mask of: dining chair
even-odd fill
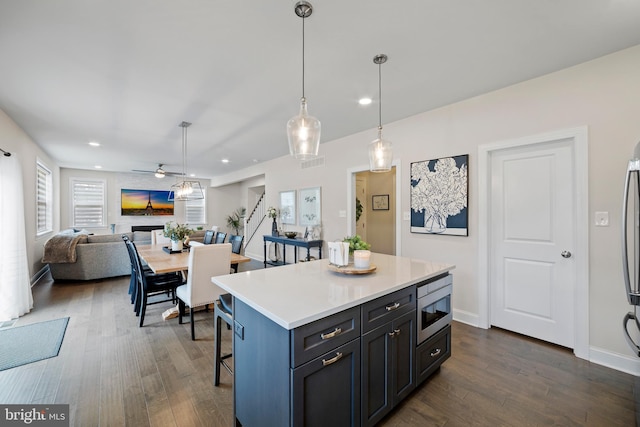
[[[232,245],[232,253],[239,254],[241,253],[244,236],[238,235],[230,235],[229,237],[229,241]],[[238,268],[238,264],[236,262],[235,264],[231,264],[231,269],[233,273],[237,273]]]
[[[217,232],[215,238],[214,242],[215,244],[219,244],[224,243],[227,235],[227,233],[221,232]]]
[[[126,243],[130,240],[126,234],[121,235],[121,236],[125,244],[126,249],[130,260],[131,276],[128,293],[131,295],[130,300],[133,305],[134,303],[134,311],[138,312],[138,304],[136,300],[139,293],[138,290],[138,284],[135,266],[136,261],[129,247]],[[147,265],[143,264],[142,267],[145,273],[154,273]]]
[[[137,294],[137,280],[136,271],[134,265],[134,260],[132,256],[131,252],[127,243],[130,240],[126,234],[122,234],[121,236],[125,244],[126,249],[130,260],[131,275],[128,293],[130,296],[130,302],[134,305]],[[134,307],[135,310],[135,304]]]
[[[189,254],[187,282],[176,289],[176,295],[178,299],[179,311],[179,323],[182,324],[182,318],[185,313],[185,306],[189,306],[190,310],[191,334],[191,339],[195,341],[194,312],[194,308],[215,303],[221,294],[226,292],[211,282],[211,277],[216,276],[229,274],[229,269],[232,244],[226,244],[196,246],[191,248]]]
[[[213,243],[215,232],[214,230],[206,230],[205,233],[203,240],[203,243],[207,245]]]
[[[164,230],[161,229],[151,230],[151,244],[155,245],[156,244],[167,245],[171,243],[171,240],[167,237],[164,236]]]
[[[232,302],[232,296],[228,292],[220,295],[218,300],[215,304],[214,312],[215,342],[214,365],[214,385],[219,387],[220,381],[220,370],[223,366],[233,377],[233,369],[224,361],[228,358],[232,357],[232,353],[222,354],[221,338],[222,330],[222,320],[227,324],[227,329],[231,329],[233,321]],[[233,333],[231,333],[232,339],[233,341]]]
[[[149,270],[144,268],[134,242],[128,239],[125,243],[130,251],[130,255],[134,260],[133,264],[137,279],[137,294],[135,300],[135,309],[136,313],[140,318],[139,327],[143,327],[147,304],[151,305],[170,301],[175,303],[176,297],[176,288],[182,285],[182,276],[177,273],[166,273],[156,274]],[[148,297],[156,297],[166,293],[169,298],[159,299],[155,298],[150,302]]]

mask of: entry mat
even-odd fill
[[[0,371],[16,367],[57,356],[63,341],[69,320],[69,317],[68,317],[0,330]]]

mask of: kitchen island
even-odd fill
[[[445,275],[455,267],[451,264],[437,263],[373,253],[370,261],[377,271],[364,275],[345,275],[328,270],[328,259],[216,277],[212,281],[233,295],[234,331],[233,349],[234,361],[234,413],[237,425],[247,426],[347,425],[373,425],[416,386],[416,284]]]

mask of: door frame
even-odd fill
[[[578,357],[589,360],[589,254],[588,158],[588,128],[584,126],[514,139],[506,140],[480,145],[478,149],[478,269],[478,326],[487,329],[491,327],[490,318],[491,303],[490,270],[491,228],[492,224],[490,211],[491,161],[494,152],[521,146],[543,144],[563,139],[570,139],[574,157],[575,204],[576,213],[575,224],[575,245],[571,250],[574,254],[576,280],[574,292],[574,354]]]
[[[365,172],[370,170],[368,165],[361,165],[347,169],[347,235],[351,236],[356,228],[355,219],[355,198],[356,174],[360,172]],[[395,167],[395,240],[395,252],[396,256],[402,256],[401,237],[402,228],[401,201],[401,162],[400,160],[394,159],[392,162],[392,167]]]

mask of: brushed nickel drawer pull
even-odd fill
[[[342,358],[343,354],[339,352],[336,352],[336,356],[328,360],[322,359],[323,366],[327,366],[336,362]]]
[[[399,329],[395,329],[393,332],[389,332],[388,335],[391,337],[395,337],[396,335],[400,335],[401,331]]]
[[[321,339],[324,340],[332,338],[338,335],[342,332],[342,329],[338,327],[336,327],[334,331],[329,333],[324,334],[326,333],[321,334]]]
[[[389,306],[387,306],[385,307],[387,311],[391,311],[396,309],[399,308],[400,304],[400,303],[397,302]]]
[[[437,349],[436,350],[431,352],[430,355],[431,357],[435,357],[439,355],[441,353],[441,349],[439,348]]]

